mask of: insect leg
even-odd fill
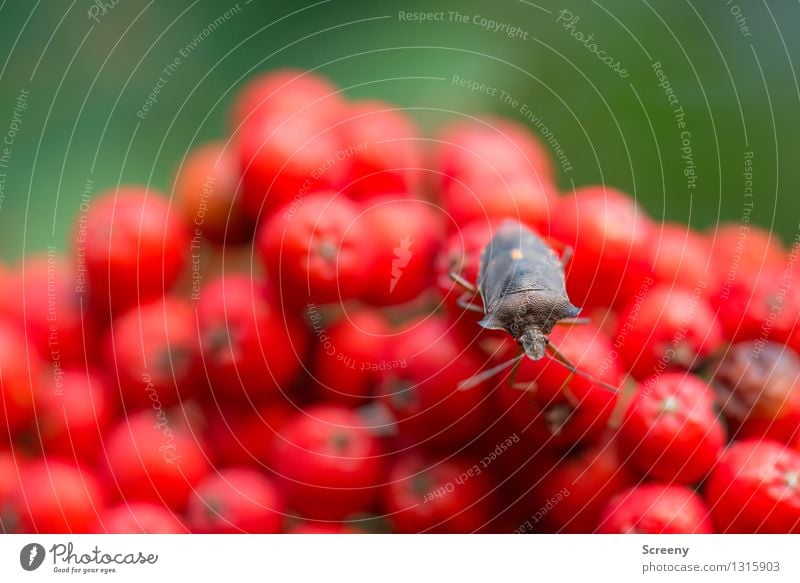
[[[587,317],[579,317],[575,318],[566,318],[558,321],[555,325],[586,325],[590,323],[591,319]]]
[[[465,390],[470,389],[477,385],[494,376],[510,366],[519,362],[525,357],[525,353],[523,352],[509,360],[492,368],[477,374],[459,383],[458,388],[461,390]]]
[[[483,308],[474,304],[470,302],[467,296],[470,295],[470,292],[466,292],[466,293],[458,298],[456,302],[457,306],[464,309],[483,314],[484,312]]]
[[[552,356],[545,353],[548,358],[561,364],[573,374],[580,376],[597,384],[610,391],[615,393],[619,392],[619,389],[579,369],[548,340],[547,347],[552,354]]]
[[[449,273],[449,277],[458,284],[473,294],[477,292],[476,286],[468,281],[460,275],[452,271]]]

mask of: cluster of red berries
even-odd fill
[[[283,70],[256,78],[239,93],[231,110],[229,139],[197,148],[179,166],[171,198],[141,187],[113,188],[79,210],[70,257],[48,252],[0,272],[4,297],[0,305],[0,531],[18,532],[800,532],[800,348],[797,255],[751,224],[727,225],[704,234],[676,224],[657,224],[626,193],[600,186],[559,193],[548,153],[525,128],[504,120],[467,118],[426,139],[405,111],[386,103],[348,101],[327,80],[309,72]],[[550,339],[587,376],[576,375],[552,360],[524,360],[519,369],[462,391],[458,384],[518,353],[520,347],[504,332],[483,330],[457,300],[464,294],[450,274],[477,281],[482,251],[500,221],[510,218],[532,227],[558,249],[575,249],[566,269],[567,293],[592,324],[555,328]],[[621,388],[612,393],[596,380]]]

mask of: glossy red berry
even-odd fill
[[[631,400],[623,417],[618,434],[618,440],[629,461],[642,473],[653,479],[671,483],[693,484],[702,480],[714,466],[725,445],[727,435],[715,412],[713,392],[707,384],[696,376],[685,373],[664,373],[644,380]]]
[[[170,510],[159,505],[140,502],[128,502],[106,509],[100,517],[100,530],[112,534],[185,534],[188,530],[182,523],[179,517]]]

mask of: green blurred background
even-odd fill
[[[453,74],[506,91],[542,119],[562,147],[572,169],[560,168],[560,187],[602,182],[631,191],[655,217],[687,221],[702,229],[722,220],[740,220],[745,214],[790,242],[798,233],[800,168],[800,91],[794,65],[800,55],[800,4],[794,2],[639,0],[547,0],[360,2],[337,0],[315,3],[250,0],[151,1],[111,0],[106,2],[1,0],[0,5],[0,141],[11,136],[0,177],[2,256],[7,261],[52,244],[64,248],[84,192],[95,195],[119,183],[141,183],[168,190],[173,170],[193,144],[224,135],[226,110],[236,88],[255,72],[288,65],[318,70],[332,77],[350,96],[383,98],[412,109],[427,134],[452,116],[490,112],[527,122],[517,109],[495,97],[454,86]],[[689,189],[681,147],[681,130],[651,64],[659,61],[684,111],[696,181]],[[556,20],[563,9],[579,18],[572,31],[592,36],[597,45],[631,73],[623,80]],[[167,65],[183,51],[188,54],[168,77],[145,120],[136,116]],[[519,26],[527,38],[512,38],[474,22],[476,16]],[[444,21],[420,23],[400,21],[399,12],[444,11]],[[753,199],[745,197],[744,153],[752,152]],[[467,16],[467,23],[450,22],[449,10]],[[23,91],[29,91],[24,112],[15,104]]]

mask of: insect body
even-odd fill
[[[550,343],[548,336],[555,325],[587,323],[585,319],[576,318],[581,309],[571,303],[566,292],[564,265],[572,251],[566,249],[561,259],[546,242],[527,227],[515,221],[508,220],[502,223],[491,240],[483,250],[480,259],[477,287],[452,272],[450,276],[472,294],[479,293],[483,304],[482,308],[468,302],[463,295],[458,305],[476,311],[483,311],[484,317],[478,324],[487,329],[505,330],[521,345],[523,353],[508,362],[475,376],[461,385],[466,388],[484,380],[512,364],[519,363],[524,355],[536,361],[548,356],[557,360],[575,374],[589,376],[580,371]],[[596,382],[614,390],[615,388],[592,378]]]

